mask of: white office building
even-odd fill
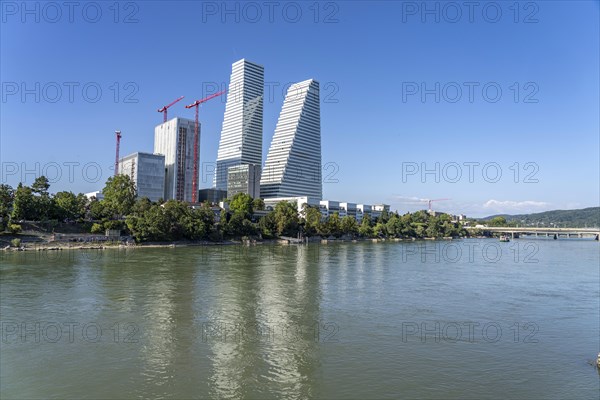
[[[119,174],[128,175],[135,185],[138,198],[146,197],[152,201],[157,201],[164,197],[165,165],[165,155],[137,152],[120,159],[119,164]]]
[[[372,219],[372,206],[370,205],[362,204],[358,204],[357,207],[357,218],[356,216],[357,221],[362,221],[362,220],[366,214],[367,215]]]
[[[327,218],[331,216],[337,212],[339,216],[340,206],[340,203],[337,201],[325,200],[321,200],[320,203],[320,207],[321,213],[323,218]],[[343,216],[341,215],[340,215],[341,218]]]
[[[303,208],[305,204],[309,206],[315,207],[319,207],[320,201],[319,199],[306,196],[299,196],[297,197],[273,198],[264,199],[265,207],[265,211],[273,211],[278,203],[284,201],[296,203],[298,214],[302,215]]]
[[[163,199],[167,200],[174,199],[188,202],[192,200],[192,186],[194,167],[194,153],[195,121],[187,119],[176,117],[155,127],[154,153],[164,155],[165,159],[165,174]],[[199,125],[199,140],[201,130]]]
[[[346,216],[350,216],[356,218],[357,209],[357,205],[354,203],[345,202],[341,202],[340,204],[339,202],[339,212],[340,217]]]
[[[228,169],[232,166],[245,164],[262,165],[263,108],[264,76],[264,67],[243,59],[232,64],[232,71],[227,95],[227,99],[216,163],[216,168],[214,180],[214,188],[221,190],[227,190]]]
[[[269,150],[261,178],[261,197],[268,198],[306,196],[322,199],[321,162],[320,102],[319,91],[319,83],[312,79],[291,85],[288,90]]]

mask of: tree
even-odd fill
[[[333,215],[329,216],[327,220],[327,224],[328,230],[330,235],[337,237],[341,236],[342,233],[341,228],[341,221],[338,213],[336,211]]]
[[[395,212],[389,219],[385,226],[388,236],[395,237],[400,237],[403,235],[404,225],[402,220]]]
[[[358,233],[358,229],[359,227],[357,222],[355,218],[351,216],[346,216],[342,218],[341,223],[341,230],[343,234],[347,235],[351,235],[353,236]]]
[[[246,217],[248,218],[252,215],[253,211],[253,200],[251,196],[245,193],[237,193],[230,199],[229,204],[229,208],[233,213],[240,212]]]
[[[14,196],[14,191],[12,187],[6,184],[0,184],[0,231],[3,231],[7,227],[11,211],[13,206]]]
[[[34,195],[34,201],[35,215],[32,215],[31,219],[38,220],[45,220],[49,219],[52,214],[54,214],[53,206],[53,202],[48,191],[50,186],[48,179],[44,176],[39,176],[41,177],[37,177],[31,187],[31,190]]]
[[[377,220],[377,222],[384,224],[385,224],[389,221],[390,215],[389,217],[389,212],[384,208]]]
[[[143,198],[138,198],[132,207],[131,212],[131,214],[140,216],[141,215],[142,215],[152,207],[152,202],[146,197],[141,197]]]
[[[70,219],[75,220],[81,218],[83,214],[82,211],[81,199],[77,196],[71,192],[63,191],[54,194],[54,215],[57,219],[61,220]]]
[[[275,205],[274,218],[277,228],[277,236],[285,235],[293,236],[297,235],[299,222],[298,213],[296,203],[283,201]]]
[[[317,207],[310,206],[305,203],[302,210],[302,214],[304,222],[304,231],[307,236],[312,236],[318,233],[318,228],[321,221],[322,215],[320,209]]]
[[[227,235],[232,237],[249,236],[255,234],[255,229],[251,221],[247,219],[242,211],[235,211],[231,217],[227,225],[226,230]]]
[[[273,238],[277,236],[277,224],[275,220],[275,212],[273,211],[258,220],[258,226],[259,230],[264,238]]]
[[[31,188],[27,186],[23,186],[20,182],[14,194],[14,198],[11,216],[11,220],[15,221],[22,220],[33,220],[36,216],[33,193]]]
[[[359,228],[359,234],[363,237],[370,237],[373,235],[373,231],[371,227],[369,215],[365,214],[362,219],[361,224]]]
[[[505,217],[499,216],[493,218],[488,222],[488,226],[495,227],[499,227],[506,226],[507,222]]]
[[[265,205],[264,200],[260,198],[256,198],[255,200],[254,198],[252,205],[254,211],[258,210],[262,211],[265,209]]]
[[[386,236],[387,234],[386,229],[386,225],[381,222],[377,222],[373,228],[373,235],[377,237],[382,238]]]
[[[117,175],[108,179],[102,192],[104,196],[104,205],[108,214],[113,217],[120,218],[129,214],[131,211],[135,202],[136,195],[136,191],[134,183],[128,175]]]
[[[50,186],[48,179],[44,176],[39,176],[41,177],[37,177],[31,187],[33,193],[42,196],[47,196],[49,195],[48,191]]]
[[[104,200],[97,200],[94,196],[89,204],[90,217],[94,220],[100,220],[108,217],[108,211],[105,205]]]

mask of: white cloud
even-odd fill
[[[528,200],[524,201],[516,201],[506,200],[502,201],[491,199],[483,204],[483,209],[493,213],[500,214],[523,213],[539,212],[549,208],[550,203],[545,202]]]

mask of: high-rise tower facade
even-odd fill
[[[174,199],[188,202],[192,201],[192,184],[194,168],[194,150],[195,128],[195,121],[183,118],[176,117],[155,127],[154,154],[161,154],[165,156],[165,175],[164,200]]]
[[[312,79],[293,84],[288,90],[269,150],[261,178],[260,187],[261,198],[269,198],[307,196],[322,199],[320,109],[319,83]]]
[[[215,189],[227,190],[227,184],[228,168],[235,165],[252,164],[260,167],[262,163],[263,108],[264,78],[264,67],[243,59],[232,64],[232,69],[222,129],[218,151],[214,181]]]

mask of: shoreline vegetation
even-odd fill
[[[319,208],[305,205],[298,211],[297,203],[280,202],[271,210],[265,210],[264,201],[242,193],[237,194],[228,200],[228,211],[208,202],[191,206],[187,203],[175,200],[152,202],[146,198],[137,198],[134,184],[128,175],[117,175],[108,179],[102,192],[105,197],[100,200],[69,192],[49,193],[50,184],[44,176],[36,178],[31,187],[20,184],[13,190],[9,185],[0,185],[0,233],[0,248],[51,250],[70,249],[99,249],[116,247],[181,247],[237,244],[294,243],[340,241],[403,241],[445,239],[481,236],[481,232],[468,232],[459,221],[452,221],[449,215],[441,213],[433,215],[425,211],[402,214],[383,211],[373,221],[368,214],[358,221],[352,216],[341,217],[337,212],[325,218]]]

